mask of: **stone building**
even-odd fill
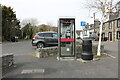
[[[107,15],[106,14],[107,17],[103,24],[102,31],[102,40],[108,39],[106,40],[109,41],[118,41],[120,38],[120,0],[116,5],[116,12],[112,12],[110,9],[110,13],[109,11]],[[100,28],[100,21],[99,20],[95,20],[95,24],[91,26],[88,27],[90,28],[86,28],[82,31],[86,32],[85,31],[89,32],[89,35],[93,33],[99,34]]]
[[[90,34],[95,33],[99,34],[99,30],[101,22],[100,23],[99,19],[95,19],[95,23],[90,25],[90,26],[89,30]]]
[[[104,21],[102,34],[103,37],[107,37],[108,39],[108,41],[118,41],[119,38],[120,40],[120,0],[117,4],[117,11],[114,13],[109,13],[109,20],[105,22]]]
[[[118,41],[119,38],[120,40],[120,17],[117,18],[109,20],[106,22],[104,22],[102,35],[103,37],[107,37],[108,39],[108,41]]]

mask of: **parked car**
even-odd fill
[[[19,37],[17,36],[11,36],[11,41],[14,42],[18,42]]]
[[[50,45],[58,45],[58,34],[55,32],[40,32],[36,33],[34,37],[32,39],[32,46],[37,46],[37,48],[43,48]]]
[[[99,41],[99,35],[94,33],[90,35],[90,37],[92,40]],[[107,41],[108,39],[108,37],[103,37],[101,34],[101,41]]]
[[[91,35],[90,33],[90,38],[93,40],[98,41],[99,39],[99,38],[98,34],[94,33],[92,33]]]

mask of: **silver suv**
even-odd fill
[[[37,48],[41,48],[45,47],[49,45],[58,45],[58,34],[55,32],[40,32],[36,33],[32,40],[32,46],[37,46]]]

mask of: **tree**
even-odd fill
[[[38,24],[38,20],[35,18],[28,18],[23,20],[22,19],[21,25],[24,26],[25,26],[25,25],[30,23],[32,27],[33,26],[36,26]]]
[[[22,30],[22,35],[23,33],[22,37],[23,39],[27,37],[25,36],[27,36],[29,32],[29,28],[30,24],[26,24],[21,30]]]
[[[52,30],[53,24],[53,23],[49,21],[50,22],[47,22],[48,27],[49,25],[49,31],[54,31]]]
[[[0,42],[2,42],[2,8],[0,3]]]
[[[37,32],[37,27],[35,26],[33,26],[29,23],[30,24],[26,24],[21,30],[22,30],[22,36],[23,40],[25,38],[29,39],[32,39],[33,35]]]
[[[10,40],[11,36],[21,36],[17,34],[20,34],[20,21],[16,17],[15,11],[13,11],[13,8],[10,7],[7,7],[7,6],[2,6],[1,10],[2,9],[2,36],[4,37],[2,39],[4,39],[4,40]],[[17,31],[19,31],[17,32]],[[19,33],[18,32],[19,32]]]
[[[86,7],[90,9],[98,10],[101,14],[102,18],[101,16],[101,20],[100,33],[99,39],[98,48],[97,55],[100,56],[101,54],[100,53],[101,49],[100,48],[101,44],[101,40],[102,28],[103,24],[106,19],[107,12],[108,10],[110,14],[115,8],[115,5],[113,5],[113,0],[92,0],[88,1],[88,0],[87,1]]]
[[[21,22],[21,26],[23,26],[22,30],[22,34],[23,40],[25,37],[29,37],[27,38],[32,39],[33,35],[37,32],[36,28],[38,27],[36,27],[38,23],[38,20],[35,18],[27,18],[29,19],[25,19]]]
[[[45,31],[49,31],[50,29],[49,30],[50,26],[43,24],[38,26],[38,30],[41,32]]]

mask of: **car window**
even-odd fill
[[[43,37],[43,35],[44,34],[40,33],[38,35]]]
[[[53,37],[58,37],[58,34],[55,34],[54,32]]]
[[[44,37],[52,37],[52,34],[50,33],[44,33]]]

